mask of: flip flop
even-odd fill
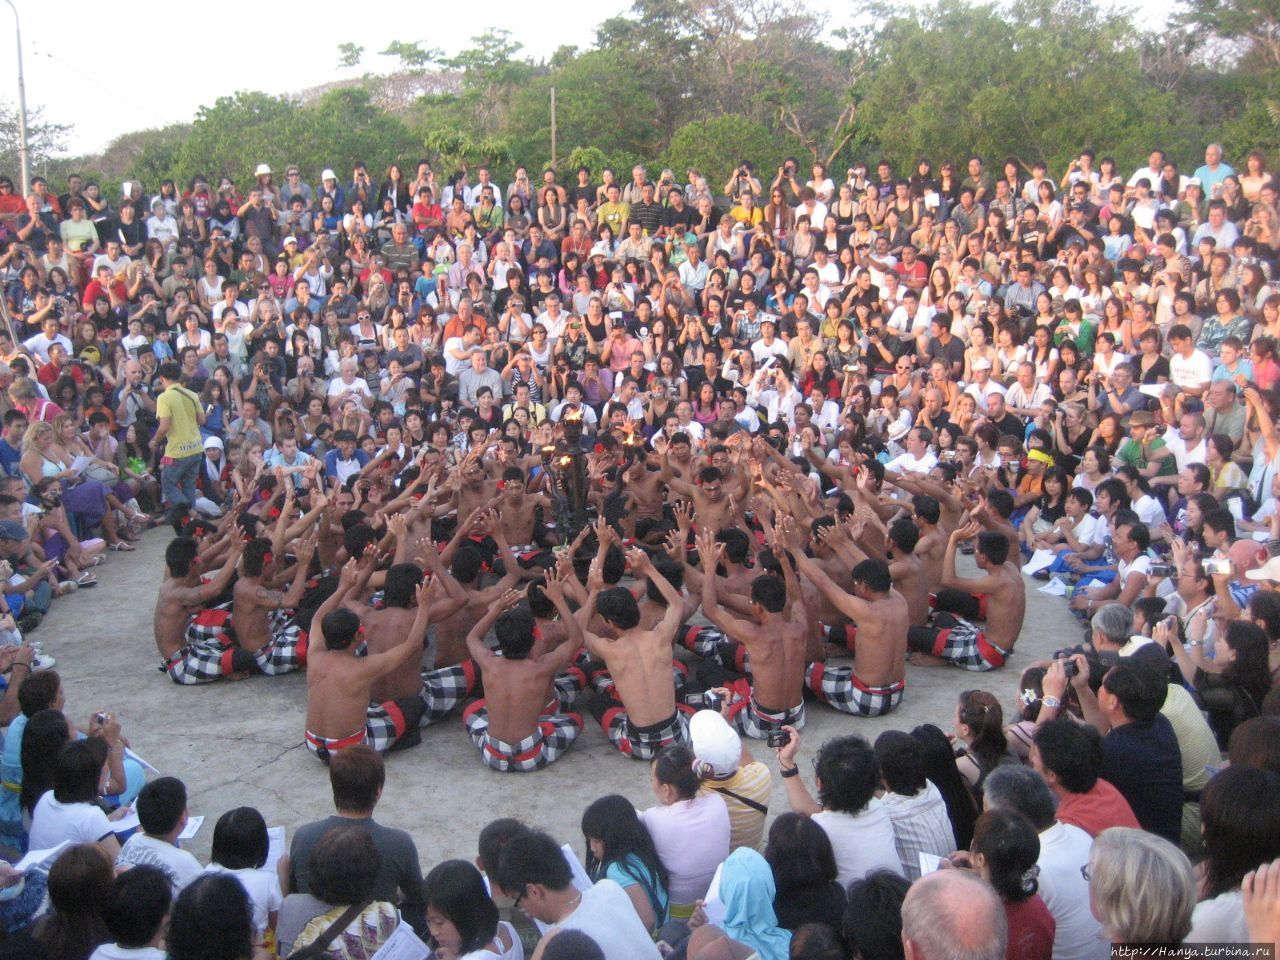
[[[89,588],[98,585],[99,581],[91,574],[87,572],[82,572],[75,582],[82,588]]]
[[[104,555],[98,554],[87,563],[83,564],[83,568],[86,569],[99,566],[106,563],[107,559]]]
[[[113,552],[134,552],[137,548],[127,541],[121,540],[114,543],[110,544],[108,549]]]

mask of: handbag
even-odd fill
[[[372,899],[367,899],[362,902],[352,905],[331,924],[318,938],[307,945],[291,953],[285,960],[308,960],[322,956],[332,942],[372,903]]]

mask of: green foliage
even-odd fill
[[[902,167],[921,155],[959,160],[974,152],[993,160],[1012,153],[1024,161],[1045,160],[1058,170],[1080,147],[1094,147],[1116,156],[1123,167],[1137,162],[1158,141],[1178,155],[1202,140],[1203,132],[1173,91],[1160,90],[1141,71],[1137,57],[1138,37],[1130,21],[1079,0],[1021,0],[1008,9],[991,4],[970,6],[956,0],[944,0],[917,15],[893,18],[879,34],[880,64],[868,83],[857,118],[888,157]]]
[[[390,163],[415,158],[421,147],[401,120],[374,107],[367,91],[356,86],[330,91],[312,103],[302,106],[291,100],[254,92],[243,92],[219,99],[213,106],[201,109],[186,138],[177,144],[156,144],[142,151],[129,173],[152,184],[161,172],[183,183],[199,172],[212,178],[225,174],[246,183],[256,165],[264,162],[280,173],[287,164],[296,163],[304,172],[304,177],[314,180],[325,166],[348,171],[357,159],[365,161],[375,176]]]
[[[664,162],[681,180],[689,168],[696,168],[705,176],[713,191],[718,191],[728,180],[736,164],[745,160],[751,161],[760,178],[767,183],[787,155],[802,155],[803,150],[793,137],[776,134],[766,126],[741,115],[729,114],[698,123],[687,124],[677,131],[664,155]]]
[[[27,129],[30,169],[33,176],[48,169],[55,156],[65,150],[65,140],[72,126],[46,121],[42,107],[27,110]],[[15,185],[19,183],[20,157],[19,117],[16,104],[0,97],[0,169],[11,175]]]
[[[365,48],[352,42],[344,42],[337,45],[339,55],[338,68],[353,68],[360,64]]]
[[[400,61],[402,71],[411,71],[423,69],[440,58],[440,51],[423,49],[420,42],[395,40],[390,43],[387,48],[380,52],[383,56],[394,57]],[[339,49],[352,46],[351,44],[341,44]],[[364,48],[355,48],[360,51]]]
[[[713,183],[723,184],[733,163],[749,158],[763,175],[789,154],[842,166],[850,159],[888,157],[902,170],[919,155],[959,161],[976,152],[995,164],[1009,154],[1059,170],[1081,147],[1091,147],[1131,168],[1157,144],[1185,165],[1198,164],[1206,141],[1221,140],[1232,163],[1250,148],[1280,149],[1280,0],[1187,0],[1166,30],[1143,33],[1129,12],[1084,0],[930,0],[932,6],[864,4],[859,28],[835,31],[802,0],[633,0],[630,9],[599,24],[592,49],[561,47],[545,62],[533,62],[508,30],[488,29],[450,59],[416,41],[392,40],[381,53],[396,60],[400,72],[305,101],[253,92],[238,92],[200,110],[192,123],[123,135],[100,157],[70,161],[114,179],[232,175],[243,180],[260,161],[278,167],[297,162],[312,179],[324,165],[341,168],[360,158],[377,171],[393,160],[412,162],[424,148],[447,166],[487,162],[500,174],[517,161],[536,169],[552,160],[550,98],[556,90],[556,166],[563,171],[585,161],[596,177],[605,164],[623,171],[636,161],[702,169]],[[13,110],[0,100],[0,168],[17,167]],[[66,128],[36,120],[36,169],[56,152]],[[348,41],[337,45],[339,69],[360,66],[365,48]],[[387,90],[434,91],[406,106]]]

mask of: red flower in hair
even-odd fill
[[[599,443],[594,444],[593,453],[599,454],[605,452],[605,448],[603,444]]]

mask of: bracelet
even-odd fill
[[[1061,701],[1059,698],[1051,696],[1045,696],[1042,700],[1042,706],[1047,708],[1058,709],[1062,706]]]
[[[791,778],[797,776],[799,773],[799,768],[798,766],[787,769],[780,768],[780,776],[783,778]]]

